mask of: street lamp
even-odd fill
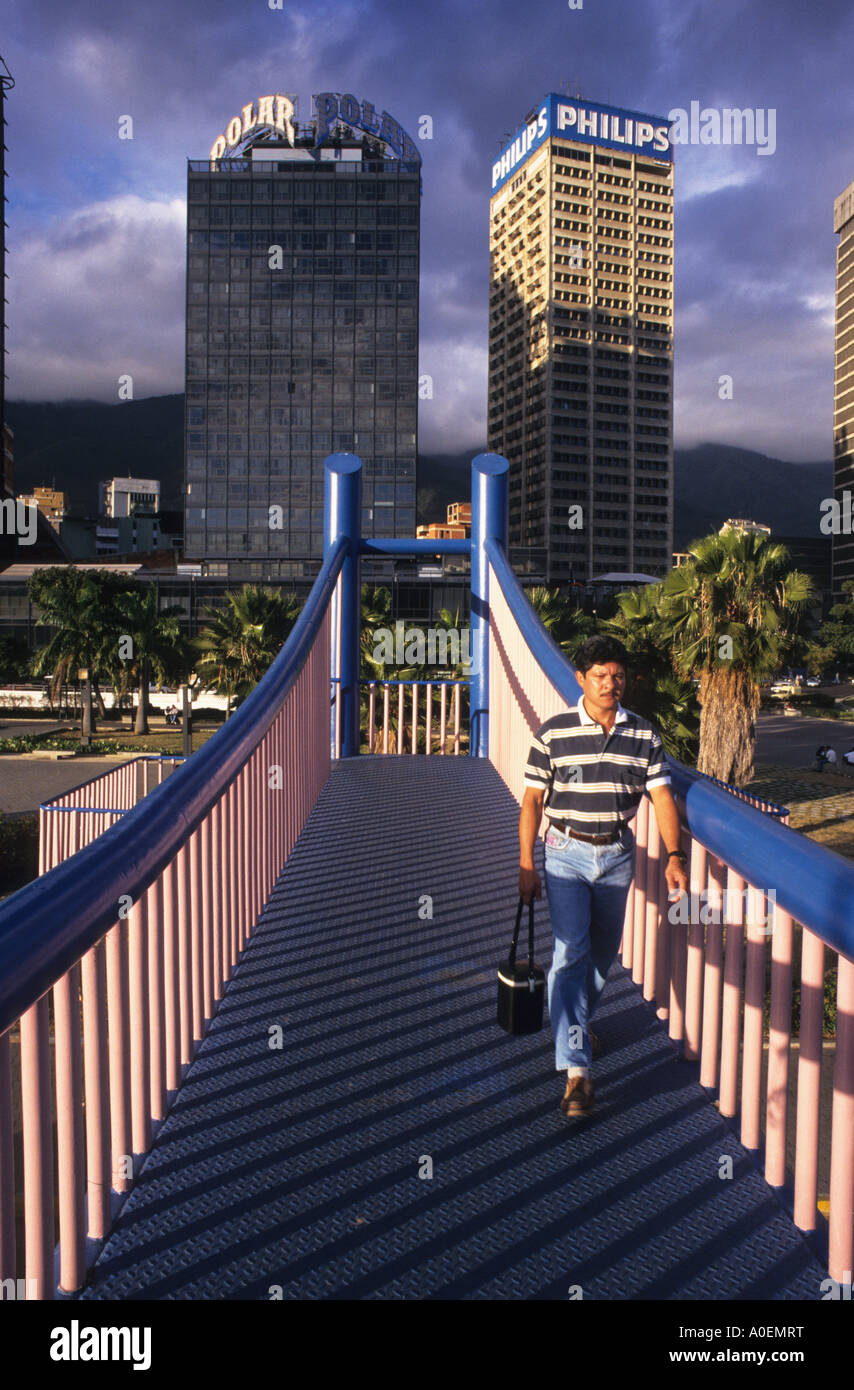
[[[90,673],[88,668],[79,668],[78,673],[78,680],[83,685],[82,698],[81,727],[81,750],[88,751],[91,746],[92,720],[91,691]]]

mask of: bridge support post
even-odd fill
[[[471,591],[471,664],[470,713],[470,752],[472,756],[487,757],[489,751],[488,732],[489,690],[489,619],[488,562],[485,550],[485,540],[493,539],[506,549],[508,532],[508,460],[498,455],[483,452],[472,461]]]
[[[359,690],[361,607],[360,580],[361,502],[361,459],[350,453],[338,453],[325,459],[324,518],[324,552],[325,556],[340,536],[348,541],[348,552],[342,567],[339,586],[332,607],[332,672],[335,695],[332,718],[332,739],[335,744],[336,714],[339,721],[341,758],[359,754]]]

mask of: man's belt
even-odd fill
[[[616,843],[621,839],[624,827],[620,827],[611,832],[600,835],[591,835],[575,830],[566,821],[550,820],[550,827],[557,829],[571,837],[596,845],[602,845]]]

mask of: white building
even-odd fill
[[[127,517],[138,511],[157,514],[160,508],[160,480],[126,477],[111,479],[103,484],[103,508],[105,515],[112,518]]]

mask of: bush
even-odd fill
[[[5,893],[15,892],[38,875],[38,817],[31,813],[13,817],[0,812],[0,889]]]

